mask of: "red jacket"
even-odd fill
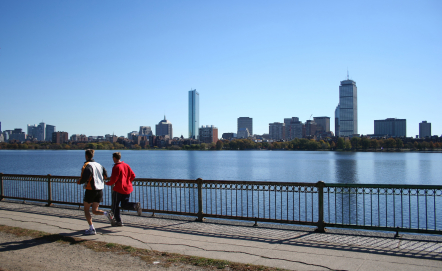
[[[135,175],[130,166],[122,161],[118,163],[117,163],[113,166],[112,173],[111,177],[109,182],[106,183],[106,185],[111,185],[115,184],[113,190],[121,194],[129,194],[133,191],[132,182],[135,178]]]

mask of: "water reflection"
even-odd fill
[[[344,153],[342,154],[337,154],[335,157],[335,172],[336,176],[335,177],[335,181],[338,183],[349,183],[353,184],[359,182],[358,177],[357,167],[358,165],[358,159],[355,158],[356,153]]]

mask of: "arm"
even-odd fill
[[[81,177],[80,178],[77,182],[77,184],[83,184],[87,182],[92,176],[92,169],[89,165],[88,167],[88,163],[85,163],[82,169]]]
[[[119,178],[120,172],[117,166],[115,165],[112,170],[112,174],[109,181],[107,182],[105,182],[105,184],[110,186],[116,183]]]

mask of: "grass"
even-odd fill
[[[257,271],[259,270],[266,271],[283,270],[277,268],[267,267],[259,265],[254,265],[230,262],[230,261],[191,256],[165,252],[135,248],[130,246],[122,245],[114,243],[108,243],[97,241],[92,241],[74,237],[69,237],[56,234],[51,234],[39,231],[31,230],[15,227],[0,225],[0,231],[22,237],[26,237],[71,245],[80,245],[97,252],[108,252],[120,254],[127,254],[134,257],[138,257],[147,263],[152,265],[157,261],[162,266],[167,268],[173,265],[179,266],[182,265],[190,265],[206,270],[222,270]]]

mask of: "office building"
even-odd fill
[[[38,125],[27,125],[27,134],[29,139],[35,139],[38,141],[45,141],[46,137],[45,136],[46,128],[46,124],[42,122]]]
[[[382,120],[374,120],[374,135],[377,136],[398,137],[406,137],[406,119],[386,118],[388,119]]]
[[[199,138],[200,142],[205,143],[216,143],[218,140],[218,128],[217,128],[212,125],[211,126],[207,125],[200,128],[199,129]]]
[[[340,119],[339,117],[340,113],[340,108],[339,103],[335,110],[335,135],[338,137],[340,137],[340,127],[339,123]]]
[[[336,136],[350,136],[358,133],[358,126],[357,103],[357,89],[356,82],[352,80],[349,80],[347,75],[347,80],[341,81],[341,84],[339,88],[339,103],[336,109],[335,114],[335,122],[337,119],[337,123],[335,123],[335,128],[339,126],[339,130],[335,130]]]
[[[188,132],[189,138],[194,139],[198,139],[199,125],[199,93],[198,93],[195,88],[194,90],[190,90],[188,95],[189,97],[188,103],[189,103],[188,107],[189,113],[188,119],[189,127],[188,126],[189,131]]]
[[[249,128],[241,128],[238,130],[237,137],[238,139],[243,138],[247,138],[251,137],[251,135],[248,129]]]
[[[284,123],[275,122],[269,124],[269,138],[273,140],[283,140],[285,132],[285,128]]]
[[[318,126],[314,120],[307,120],[305,124],[305,136],[308,137],[312,137],[316,135],[317,130],[317,126]]]
[[[237,138],[237,134],[235,133],[223,133],[222,135],[222,139],[231,140]]]
[[[288,118],[284,119],[285,129],[285,140],[289,141],[292,140],[296,138],[303,138],[303,133],[302,133],[304,123],[300,122],[298,117],[291,117],[293,118]]]
[[[12,130],[9,136],[9,141],[14,140],[21,142],[25,141],[26,140],[26,136],[25,132],[21,131],[23,130],[19,128],[15,128],[17,129]]]
[[[419,123],[419,138],[431,137],[431,123],[429,123],[426,121],[421,121],[423,122]]]
[[[52,143],[63,144],[68,142],[68,133],[66,132],[55,132],[53,133],[52,134]]]
[[[52,140],[52,132],[53,134],[56,130],[56,126],[50,125],[46,125],[45,134],[45,141],[51,142]]]
[[[127,138],[130,140],[134,140],[132,139],[136,136],[138,136],[138,132],[136,131],[131,131],[133,132],[129,132],[127,135]]]
[[[246,138],[252,136],[253,136],[253,119],[248,117],[239,117],[237,120],[237,132],[238,138]],[[243,128],[247,128],[248,134],[250,134],[246,137],[244,137],[245,131]]]
[[[142,136],[146,136],[148,137],[152,135],[152,131],[150,126],[140,126],[139,135]]]
[[[316,123],[317,127],[316,126],[317,132],[323,133],[326,133],[330,131],[330,117],[325,117],[325,116],[323,117],[313,117],[314,122]]]
[[[167,119],[166,121],[166,116],[164,116],[164,119],[159,122],[156,126],[156,136],[169,136],[170,140],[171,139],[173,138],[173,134],[172,125]]]

